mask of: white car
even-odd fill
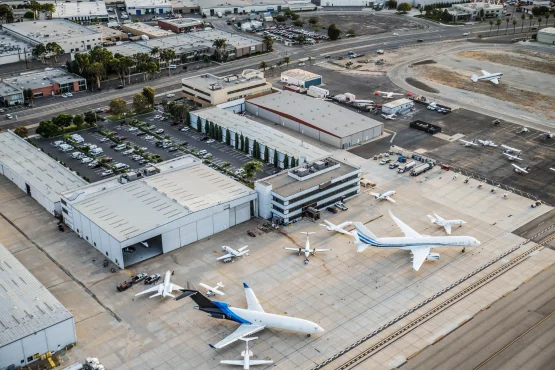
[[[107,171],[103,171],[101,174],[102,177],[105,177],[113,174],[114,172],[111,170],[105,170]]]
[[[65,93],[61,95],[62,98],[66,98],[69,96]]]
[[[393,33],[393,36],[398,36],[398,33]]]
[[[159,129],[154,132],[157,134],[159,134],[164,133],[164,129]]]
[[[127,129],[129,130],[127,131],[131,132],[138,131],[138,128],[134,127],[131,127]]]
[[[245,172],[244,171],[242,168],[235,171],[236,176],[237,175],[240,175]]]
[[[134,149],[130,149],[120,152],[124,155],[128,155],[133,153],[134,151]]]
[[[185,128],[180,129],[180,131],[185,132],[189,131],[189,128],[187,127],[183,127]]]
[[[91,162],[88,164],[88,167],[92,168],[98,165],[98,163],[96,160]]]
[[[215,142],[215,140],[214,139],[210,139],[205,142],[208,144],[210,144]]]
[[[166,95],[166,98],[172,98],[176,96],[175,94],[171,93],[170,93]]]
[[[466,32],[462,34],[464,35],[462,36],[469,36],[470,34],[470,32]]]
[[[154,137],[150,135],[148,135],[143,138],[146,140],[150,140],[154,139]]]
[[[67,97],[72,97],[73,95],[73,94],[69,92],[67,93],[66,94]]]
[[[122,19],[128,19],[129,17],[127,15],[123,14],[121,16]]]
[[[6,114],[5,118],[9,120],[13,119],[13,116],[10,114]]]
[[[139,149],[143,151],[147,151],[149,149],[146,147],[140,147]]]
[[[202,150],[197,153],[202,156],[203,155],[207,153],[207,150]]]
[[[205,159],[212,157],[212,154],[211,153],[207,153],[203,155],[202,158]]]
[[[85,157],[81,159],[81,163],[86,164],[84,163],[89,163],[93,161],[93,159],[89,157]]]
[[[297,65],[299,66],[305,66],[305,64],[306,63],[302,62]]]
[[[104,137],[99,140],[101,142],[105,142],[109,140],[109,138]]]

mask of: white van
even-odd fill
[[[101,148],[96,148],[89,151],[90,156],[91,155],[94,156],[98,156],[102,154],[103,154],[103,149]]]
[[[122,163],[118,163],[114,165],[114,168],[117,170],[127,169],[131,167],[130,166],[126,164]]]
[[[114,149],[114,150],[119,151],[123,150],[127,147],[126,146],[125,144],[121,144],[117,146]]]

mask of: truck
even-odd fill
[[[222,18],[223,16],[224,15],[220,12],[217,12],[217,14],[218,18]]]
[[[399,166],[398,168],[398,172],[401,173],[403,173],[413,168],[417,164],[413,161],[411,161],[409,162]]]
[[[323,99],[329,96],[329,91],[325,89],[320,88],[315,86],[310,86],[307,92],[307,96],[308,95],[316,98]]]
[[[412,169],[411,173],[409,174],[412,176],[417,176],[429,170],[434,166],[433,162],[427,162]]]

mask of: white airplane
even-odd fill
[[[516,155],[512,155],[508,153],[504,152],[503,153],[504,155],[508,157],[509,161],[520,160],[524,160],[520,157],[520,153],[519,153]]]
[[[311,249],[310,247],[309,236],[310,234],[314,234],[314,232],[301,232],[301,233],[306,235],[306,240],[305,247],[304,249],[300,248],[284,248],[285,250],[296,251],[300,257],[301,253],[304,253],[305,255],[304,265],[308,264],[310,254],[315,255],[316,252],[323,252],[330,251],[330,249]]]
[[[468,141],[460,139],[458,140],[461,142],[463,142],[465,147],[475,146],[479,146],[478,145],[474,140],[472,141]]]
[[[517,132],[518,134],[523,133],[529,132],[529,129],[526,127],[522,127],[520,131]]]
[[[352,225],[352,222],[349,221],[336,225],[326,220],[322,221],[326,224],[320,224],[320,226],[324,227],[329,231],[331,231],[349,235],[352,235],[347,231],[343,229],[347,226]]]
[[[323,333],[324,329],[315,323],[307,320],[274,314],[265,313],[253,291],[244,283],[247,305],[247,309],[231,307],[226,302],[212,301],[197,290],[191,282],[187,282],[187,289],[182,290],[183,294],[176,298],[176,301],[186,297],[189,297],[198,304],[194,308],[207,313],[212,317],[220,319],[225,319],[237,322],[241,325],[232,333],[215,345],[210,344],[210,348],[220,349],[242,338],[258,332],[266,328],[282,329],[297,332],[304,333],[308,335],[314,334]]]
[[[481,70],[481,71],[483,75],[482,76],[478,76],[474,74],[472,75],[471,79],[474,83],[480,80],[488,80],[495,84],[499,84],[499,81],[503,75],[502,73],[494,73],[492,74],[484,70]]]
[[[432,248],[455,247],[463,247],[464,253],[466,246],[477,246],[481,244],[476,238],[468,236],[433,236],[421,235],[393,215],[390,210],[389,214],[397,225],[404,233],[405,237],[391,237],[379,238],[367,229],[362,223],[358,222],[354,223],[356,230],[352,234],[355,239],[355,243],[358,247],[357,251],[361,252],[370,246],[380,248],[390,248],[406,250],[410,250],[413,256],[413,270],[418,271],[425,260],[439,260],[440,254],[430,252]]]
[[[375,198],[377,200],[387,200],[391,202],[396,203],[396,201],[390,197],[395,194],[397,193],[394,191],[387,191],[387,192],[380,194],[371,192],[371,193]]]
[[[380,115],[387,120],[395,120],[395,115],[394,113],[389,115],[383,114]]]
[[[157,292],[148,298],[152,298],[158,296],[166,297],[169,296],[174,298],[176,297],[172,294],[172,291],[185,289],[184,288],[175,284],[172,284],[170,280],[171,276],[171,271],[167,271],[165,275],[164,280],[162,283],[156,285],[135,295],[137,296],[148,293]]]
[[[199,285],[207,290],[206,296],[209,297],[215,295],[215,294],[223,296],[226,294],[218,289],[221,288],[225,287],[222,282],[218,282],[216,286],[215,287],[211,287],[203,283],[200,283]]]
[[[512,165],[514,168],[514,172],[518,173],[519,174],[528,174],[530,169],[528,165],[526,168],[524,168],[520,167],[515,164],[512,164]]]
[[[468,223],[462,220],[446,220],[434,213],[433,214],[435,217],[428,215],[427,216],[431,221],[434,224],[444,227],[445,230],[448,235],[452,234],[451,233],[451,226],[456,225],[458,225],[463,226],[461,225]]]
[[[350,103],[355,106],[357,107],[361,107],[372,106],[376,104],[373,101],[369,100],[361,100],[357,99],[355,100],[351,100]]]
[[[550,168],[550,170],[555,171],[555,168]]]
[[[497,147],[499,145],[496,145],[493,141],[489,140],[478,140],[479,143],[483,146]]]
[[[509,153],[519,153],[522,151],[520,150],[503,144],[501,146],[506,149],[504,152]]]
[[[228,253],[216,259],[219,260],[223,260],[221,259],[240,257],[244,258],[244,257],[249,255],[248,253],[249,251],[247,246],[242,247],[236,250],[230,247],[226,246],[222,246],[222,249]]]
[[[399,93],[389,92],[377,91],[373,94],[375,95],[379,95],[385,98],[392,98],[395,96],[402,96],[405,94]]]
[[[232,365],[243,366],[243,370],[249,370],[251,365],[255,366],[258,365],[268,365],[274,362],[271,360],[250,360],[253,356],[253,352],[249,348],[249,341],[255,340],[259,338],[257,337],[252,337],[248,338],[238,338],[245,342],[246,346],[245,350],[241,352],[242,360],[221,360],[220,363],[226,365]]]

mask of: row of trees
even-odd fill
[[[145,113],[149,111],[154,107],[155,101],[155,89],[149,86],[145,86],[141,92],[136,94],[133,98],[132,106],[135,113],[140,114]],[[111,100],[109,104],[110,113],[115,116],[120,116],[129,113],[129,109],[125,100],[121,98],[117,98]]]
[[[50,42],[45,45],[41,43],[36,45],[32,50],[32,55],[41,59],[43,64],[47,63],[45,62],[46,55],[53,55],[57,63],[58,61],[58,57],[62,54],[63,50],[61,46],[54,42]]]
[[[524,25],[527,17],[529,21],[528,28],[529,32],[534,25],[535,19],[533,14],[525,15],[527,14],[521,14],[521,32],[523,32]],[[494,23],[494,20],[489,20],[490,28],[488,35],[488,37],[491,33],[492,28],[495,24],[497,27],[497,36],[499,33],[499,29],[503,22],[499,17]],[[513,28],[513,33],[516,33],[516,27],[518,23],[517,19],[512,18],[512,22]],[[507,17],[505,20],[506,26],[505,34],[507,33],[509,25],[511,22],[511,18]],[[545,23],[547,27],[548,20],[550,17],[549,13],[544,15],[545,19]],[[537,18],[539,28],[543,19],[541,16]]]
[[[90,111],[82,115],[72,115],[64,113],[53,117],[49,120],[42,120],[36,130],[36,133],[46,138],[60,135],[73,129],[81,129],[85,123],[91,126],[95,124],[97,116],[96,116],[95,112]]]

